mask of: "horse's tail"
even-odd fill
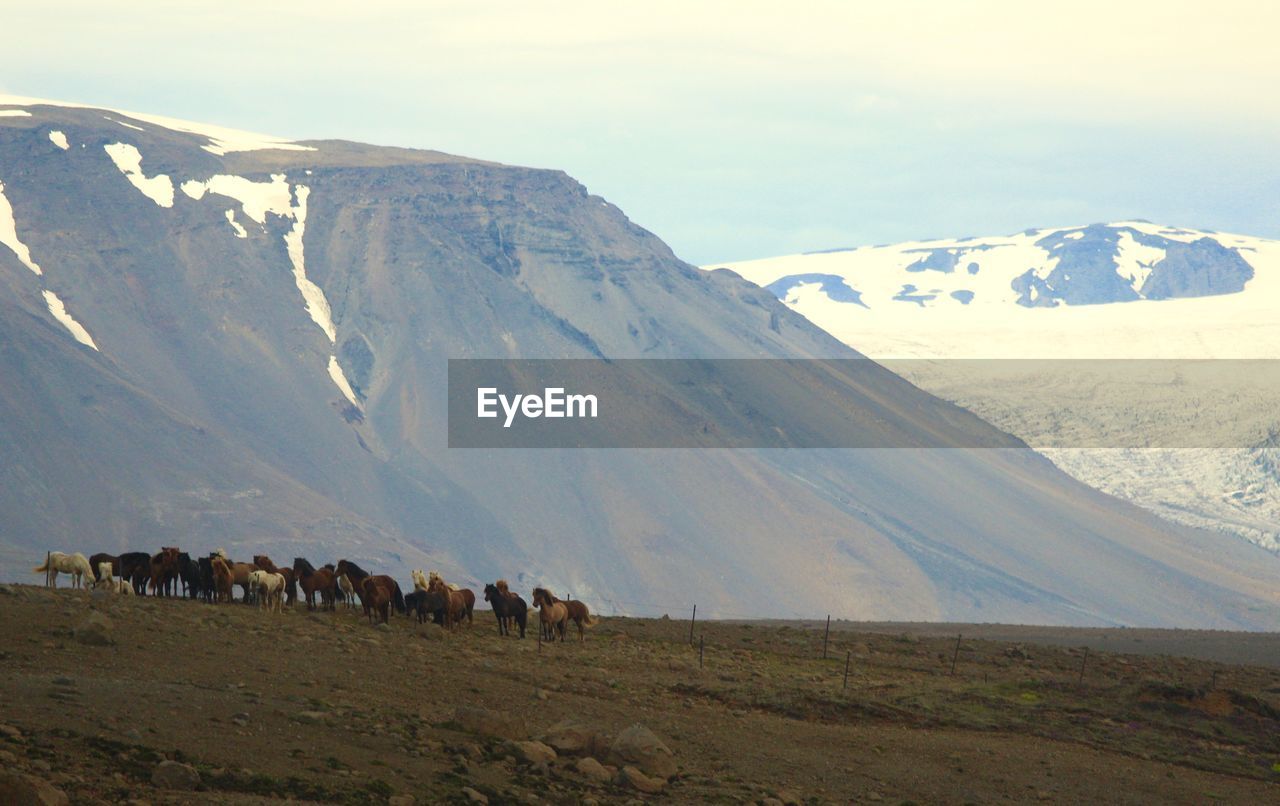
[[[398,613],[403,614],[406,612],[405,600],[398,582],[395,582],[394,597],[395,606]]]
[[[592,627],[596,626],[600,623],[599,619],[588,611],[584,619],[583,623],[585,627]]]
[[[46,573],[49,569],[50,565],[50,561],[46,559],[46,562],[40,566],[33,569],[33,573]]]

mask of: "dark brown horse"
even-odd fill
[[[180,550],[175,547],[163,547],[158,554],[152,556],[150,564],[150,585],[153,595],[160,596],[170,596],[179,576],[179,560]]]
[[[93,572],[95,581],[101,581],[100,572],[100,564],[106,562],[110,562],[113,577],[121,577],[121,568],[120,557],[104,553],[98,553],[91,556],[89,559],[90,566]]]
[[[336,578],[333,570],[327,567],[316,570],[305,558],[295,557],[292,570],[297,586],[301,588],[306,599],[309,611],[315,609],[315,594],[320,593],[322,608],[329,610],[335,610],[334,604],[336,589]]]
[[[369,614],[369,603],[364,597],[362,581],[371,575],[351,560],[340,559],[335,569],[336,574],[340,576],[345,574],[353,585],[356,592],[361,598],[366,614]],[[374,575],[373,578],[387,589],[391,595],[391,601],[397,612],[402,614],[406,612],[405,600],[398,583],[388,575]]]
[[[359,588],[362,600],[371,624],[374,623],[375,615],[383,623],[389,623],[389,614],[393,593],[391,585],[386,581],[390,578],[383,576],[366,576],[361,579]]]
[[[495,583],[486,585],[484,591],[484,597],[491,605],[497,621],[500,635],[509,635],[511,621],[515,622],[519,629],[520,637],[524,638],[527,622],[527,604],[521,597],[510,591],[505,580],[500,579]]]
[[[557,633],[562,643],[565,639],[566,625],[568,617],[568,611],[565,603],[558,601],[547,589],[539,587],[533,590],[533,604],[539,608],[539,614],[541,634],[543,638],[554,642]]]
[[[130,582],[136,595],[145,595],[146,586],[151,577],[151,556],[144,552],[127,552],[119,556],[119,576]]]

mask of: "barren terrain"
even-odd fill
[[[586,643],[547,644],[499,636],[482,601],[473,626],[449,634],[396,616],[388,627],[372,627],[355,611],[310,614],[301,606],[276,616],[249,606],[121,597],[0,585],[0,786],[13,786],[13,774],[45,779],[75,802],[255,803],[270,799],[348,803],[464,802],[469,798],[495,803],[722,802],[1269,802],[1280,795],[1280,671],[1273,667],[1158,655],[1123,654],[1038,643],[1075,641],[1081,633],[1044,628],[988,628],[985,638],[955,638],[970,627],[835,624],[824,661],[821,631],[785,624],[700,623],[694,632],[705,644],[703,664],[685,621],[610,618],[588,631]],[[671,750],[652,763],[628,758],[618,738],[639,722]],[[1253,643],[1274,648],[1274,635],[1218,634],[1233,654]],[[1274,662],[1274,649],[1263,649],[1258,663]]]

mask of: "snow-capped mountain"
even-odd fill
[[[1241,390],[1189,399],[1186,391],[1165,395],[1151,378],[1083,378],[1071,389],[1049,363],[1004,363],[997,377],[974,364],[893,359],[1167,359],[1280,359],[1280,241],[1133,221],[1033,230],[1008,236],[953,239],[829,251],[718,265],[727,267],[774,292],[791,307],[859,351],[880,360],[924,389],[972,410],[1034,445],[1054,445],[1041,451],[1076,478],[1182,523],[1234,533],[1272,550],[1280,550],[1280,414],[1271,398]],[[1216,415],[1210,423],[1221,447],[1145,448],[1138,446],[1073,448],[1061,446],[1064,432],[1119,433],[1130,423],[1178,422],[1191,402]]]
[[[916,444],[928,433],[956,445],[991,435],[1007,450],[781,451],[721,450],[454,450],[447,441],[447,358],[854,358],[858,355],[759,288],[728,272],[701,272],[676,258],[665,244],[561,172],[508,166],[439,153],[329,141],[292,141],[119,111],[0,97],[0,577],[25,579],[44,550],[127,550],[172,545],[330,559],[345,555],[393,573],[430,565],[469,585],[502,575],[527,588],[541,581],[611,609],[658,614],[698,603],[698,613],[795,616],[825,613],[876,618],[1275,627],[1280,608],[1273,582],[1280,560],[1238,540],[1169,524],[1076,482],[1007,434],[872,364],[856,378],[773,375],[756,383],[808,410]],[[681,410],[699,410],[698,390],[676,384],[660,391]],[[875,401],[874,421],[859,402]]]

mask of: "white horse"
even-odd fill
[[[260,570],[252,571],[249,577],[251,587],[258,592],[259,603],[261,608],[282,613],[282,596],[285,586],[285,577],[281,574]]]
[[[100,562],[98,569],[98,580],[92,584],[95,589],[105,588],[111,592],[119,595],[134,596],[134,589],[126,580],[113,578],[112,562]]]
[[[342,574],[337,577],[338,584],[344,595],[344,599],[347,609],[354,609],[355,605],[355,590],[353,585],[346,575]]]
[[[418,569],[414,569],[411,573],[414,581],[415,590],[420,591],[427,591],[428,587],[428,581],[426,576],[422,570]]]
[[[66,573],[73,576],[73,588],[87,587],[88,583],[94,576],[88,560],[84,555],[78,552],[70,554],[55,551],[50,553],[46,563],[33,569],[33,573],[41,573],[50,575],[52,586],[56,588],[56,581],[58,573]]]
[[[426,590],[430,583],[438,582],[443,585],[448,589],[452,591],[460,591],[461,589],[460,585],[449,583],[445,583],[441,575],[436,571],[431,571],[429,577],[428,586],[424,586],[423,590]],[[415,585],[416,583],[416,576],[415,578]]]

